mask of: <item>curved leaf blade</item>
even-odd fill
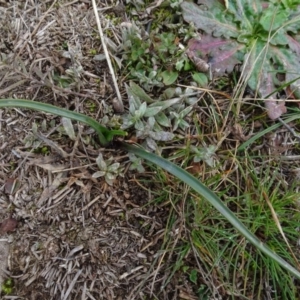
[[[278,264],[298,278],[300,278],[300,272],[275,253],[267,246],[260,241],[255,235],[251,233],[243,223],[235,216],[231,210],[230,211],[217,196],[197,179],[183,169],[177,166],[169,161],[135,146],[129,145],[122,142],[121,147],[129,152],[141,157],[158,166],[164,169],[188,185],[207,200],[251,243],[265,254],[271,258],[278,263]]]
[[[63,117],[74,120],[79,121],[88,125],[94,129],[97,133],[99,138],[100,144],[103,146],[107,146],[112,139],[116,135],[126,136],[126,132],[119,130],[110,130],[105,127],[101,125],[95,120],[83,114],[71,111],[48,104],[29,100],[21,99],[0,99],[0,107],[16,107],[34,110],[50,113],[54,115]]]

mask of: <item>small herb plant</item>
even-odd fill
[[[184,130],[190,126],[184,119],[192,112],[193,105],[198,101],[194,91],[188,88],[184,91],[180,88],[176,89],[170,88],[165,91],[160,99],[155,100],[148,96],[145,91],[132,81],[128,87],[127,85],[127,91],[129,102],[129,113],[123,116],[123,124],[121,125],[121,129],[128,129],[134,126],[136,134],[136,137],[140,139],[145,140],[147,148],[153,150],[157,150],[157,146],[156,141],[171,141],[175,136],[173,132],[178,129]]]
[[[222,75],[226,72],[230,74],[236,65],[242,64],[242,78],[253,91],[257,91],[260,97],[268,99],[265,103],[270,118],[275,119],[287,111],[282,101],[278,103],[275,95],[276,89],[284,89],[288,97],[300,98],[299,80],[300,68],[300,5],[298,0],[275,1],[243,0],[222,1],[214,0],[199,0],[197,5],[192,2],[184,1],[181,6],[185,21],[190,22],[203,31],[202,39],[191,39],[188,44],[187,54],[196,64],[201,71],[208,71],[207,65],[210,65],[210,71],[216,75]]]
[[[92,176],[92,177],[97,178],[101,177],[105,177],[105,181],[110,185],[113,185],[113,183],[118,174],[122,171],[122,168],[120,168],[120,163],[111,163],[113,162],[113,158],[112,157],[105,161],[102,154],[100,153],[96,160],[96,162],[100,170],[100,171],[95,172]]]
[[[186,55],[183,47],[180,43],[181,39],[183,41],[196,35],[195,28],[191,25],[188,30],[180,28],[180,24],[172,24],[176,30],[167,32],[159,32],[158,28],[148,31],[150,32],[143,31],[134,24],[132,26],[124,28],[122,33],[123,47],[122,59],[131,80],[139,83],[146,91],[151,91],[154,87],[159,88],[171,85],[175,82],[180,75],[189,74],[187,71],[192,71],[192,79],[200,85],[204,85],[207,83],[195,68]]]

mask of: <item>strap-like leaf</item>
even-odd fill
[[[260,250],[298,278],[300,278],[300,272],[272,251],[264,244],[252,233],[248,229],[218,197],[218,196],[209,189],[193,176],[187,172],[183,169],[177,166],[169,161],[135,146],[122,143],[122,148],[142,158],[147,160],[160,167],[164,169],[185,183],[193,189],[208,201],[251,243]]]
[[[99,141],[102,146],[107,146],[110,141],[112,140],[115,135],[125,136],[126,132],[119,130],[110,130],[105,127],[101,125],[95,120],[83,114],[71,111],[48,104],[38,102],[29,100],[21,99],[0,99],[0,107],[4,108],[7,107],[16,107],[23,108],[45,112],[55,115],[79,121],[88,125],[94,129],[97,133],[99,137]]]

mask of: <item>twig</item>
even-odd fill
[[[106,45],[105,40],[102,29],[101,24],[99,17],[95,0],[92,0],[94,12],[99,33],[103,47],[104,52],[107,62],[113,81],[115,89],[119,103],[119,108],[118,108],[120,112],[124,110],[124,106],[122,100],[122,99],[118,86],[114,72],[109,55]]]

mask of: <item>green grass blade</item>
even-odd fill
[[[300,272],[275,253],[268,247],[259,240],[255,235],[251,233],[243,223],[235,216],[231,210],[229,210],[217,196],[217,195],[210,190],[197,179],[183,169],[177,166],[169,161],[135,146],[130,145],[122,143],[122,148],[134,154],[159,166],[167,171],[188,185],[201,195],[215,207],[237,230],[250,242],[257,248],[295,276],[300,279]]]
[[[261,131],[254,136],[249,139],[243,143],[243,144],[238,147],[237,151],[242,151],[244,150],[249,146],[256,140],[268,133],[282,126],[282,123],[277,123]],[[300,116],[299,114],[295,114],[291,116],[286,118],[284,121],[287,123],[288,123],[300,118]]]
[[[107,146],[110,141],[112,140],[115,135],[125,136],[126,132],[119,130],[110,130],[105,127],[101,125],[95,120],[83,114],[75,112],[48,104],[43,103],[29,100],[21,99],[0,99],[0,108],[11,107],[16,107],[23,108],[40,111],[67,118],[74,120],[79,121],[88,125],[94,129],[98,133],[99,141],[102,146]]]

